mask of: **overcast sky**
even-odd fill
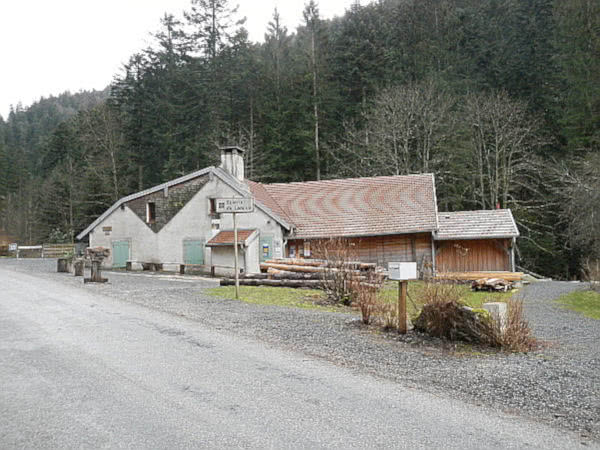
[[[6,119],[11,104],[16,106],[19,101],[26,107],[43,96],[56,95],[67,90],[74,92],[81,90],[101,89],[107,86],[123,64],[134,53],[147,46],[150,42],[149,33],[158,31],[160,18],[167,11],[179,17],[184,9],[188,9],[191,0],[5,0],[0,9],[0,40],[2,47],[0,77],[0,115]],[[305,0],[231,0],[232,5],[239,4],[239,14],[247,18],[246,26],[252,41],[262,41],[266,27],[276,6],[279,11],[283,22],[292,32],[301,20]],[[323,19],[341,15],[355,0],[320,0],[318,5]]]

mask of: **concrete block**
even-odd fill
[[[498,322],[500,323],[500,327],[503,332],[506,327],[508,311],[507,308],[507,304],[502,302],[492,302],[488,303],[483,303],[482,308],[489,312],[492,317]]]

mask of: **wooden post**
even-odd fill
[[[434,237],[432,233],[431,237],[431,241],[432,261],[432,277],[435,277],[437,268],[436,267],[436,247]]]
[[[239,300],[239,281],[238,258],[238,236],[237,231],[236,214],[237,213],[233,212],[234,239],[234,260],[235,282],[235,298]]]
[[[398,332],[401,334],[407,334],[407,316],[406,307],[407,287],[408,281],[399,281],[398,302]]]
[[[510,270],[514,273],[516,268],[515,261],[515,252],[516,238],[513,237],[512,240],[510,250]]]
[[[57,261],[57,272],[68,272],[67,261],[67,259],[65,258],[58,258]]]
[[[73,266],[74,272],[74,276],[83,276],[84,274],[84,261],[80,259],[74,261]]]

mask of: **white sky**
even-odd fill
[[[19,101],[26,107],[43,96],[57,95],[68,90],[72,92],[105,88],[132,54],[148,46],[151,40],[149,33],[158,31],[161,18],[166,11],[180,17],[182,11],[190,6],[189,0],[3,0],[0,9],[0,34],[2,66],[0,70],[0,115],[6,119],[11,105],[16,106]],[[239,15],[248,18],[245,25],[252,41],[262,41],[266,28],[275,7],[279,10],[283,24],[292,32],[302,20],[303,0],[230,0],[231,5],[239,4]],[[355,0],[322,0],[318,2],[322,18],[329,18],[342,15]]]

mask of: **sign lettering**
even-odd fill
[[[253,198],[217,198],[216,201],[216,213],[249,213],[254,211],[254,203]]]

